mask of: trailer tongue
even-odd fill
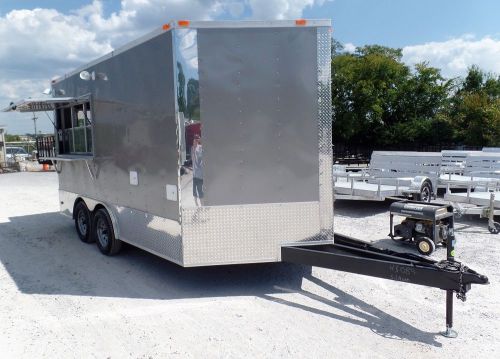
[[[410,253],[403,253],[377,248],[365,242],[335,233],[334,238],[334,244],[321,244],[290,246],[283,246],[281,250],[282,261],[292,263],[309,265],[398,281],[438,288],[446,291],[446,330],[440,334],[446,337],[456,337],[457,333],[452,329],[453,323],[453,291],[459,300],[466,301],[466,294],[470,289],[472,284],[488,284],[488,278],[470,269],[454,259],[454,238],[449,238],[447,248],[447,259],[442,261],[436,261]]]

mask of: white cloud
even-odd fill
[[[403,60],[409,64],[414,64],[419,62],[428,61],[430,65],[442,69],[442,74],[446,77],[450,77],[463,76],[466,72],[468,67],[474,64],[478,65],[482,70],[500,73],[500,40],[487,36],[477,40],[473,35],[468,34],[458,38],[456,38],[441,42],[431,42],[419,45],[407,46],[403,48]]]
[[[256,19],[291,19],[300,18],[304,9],[307,7],[311,7],[314,5],[322,5],[326,0],[247,0],[252,10],[252,17]]]
[[[344,51],[350,53],[354,53],[356,49],[356,46],[354,44],[350,43],[343,44],[344,48],[343,49]]]

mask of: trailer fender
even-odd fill
[[[80,200],[84,201],[90,211],[93,212],[97,209],[102,208],[106,209],[110,217],[112,222],[114,235],[116,239],[120,239],[120,232],[118,223],[117,218],[114,212],[111,208],[112,207],[102,202],[97,201],[90,198],[84,197],[78,197],[75,201],[74,205],[76,205]],[[74,210],[73,213],[74,215]]]
[[[419,194],[422,187],[425,182],[429,183],[431,187],[432,193],[434,196],[436,187],[432,180],[428,177],[426,176],[417,176],[412,179],[409,188],[405,193],[415,194]]]

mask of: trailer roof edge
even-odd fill
[[[110,52],[67,73],[56,79],[51,81],[51,85],[57,84],[63,80],[100,63],[101,62],[130,49],[153,38],[173,29],[195,28],[242,28],[275,27],[331,27],[331,19],[304,19],[306,24],[297,25],[296,20],[271,20],[267,21],[261,20],[229,21],[188,21],[189,26],[179,26],[177,21],[172,21],[168,23],[169,27],[164,25]]]

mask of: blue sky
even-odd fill
[[[500,1],[496,0],[391,0],[335,0],[317,8],[306,9],[305,15],[314,17],[323,15],[334,19],[334,34],[341,42],[349,42],[359,45],[375,43],[395,47],[402,47],[432,41],[440,41],[470,33],[480,37],[487,35],[500,35]]]
[[[38,96],[54,76],[61,75],[75,67],[98,57],[172,19],[223,19],[332,18],[334,28],[334,37],[346,45],[346,51],[353,51],[356,45],[375,44],[403,48],[403,60],[410,65],[422,61],[428,61],[431,65],[441,68],[445,76],[452,77],[463,75],[469,65],[477,64],[485,70],[500,73],[500,0],[412,0],[183,0],[37,0],[0,0],[0,105],[0,109],[10,101],[29,96]],[[0,113],[0,124],[8,124],[8,133],[23,133],[31,130],[31,121],[17,120],[26,117]],[[41,127],[44,131],[50,130],[50,123],[42,120]]]

